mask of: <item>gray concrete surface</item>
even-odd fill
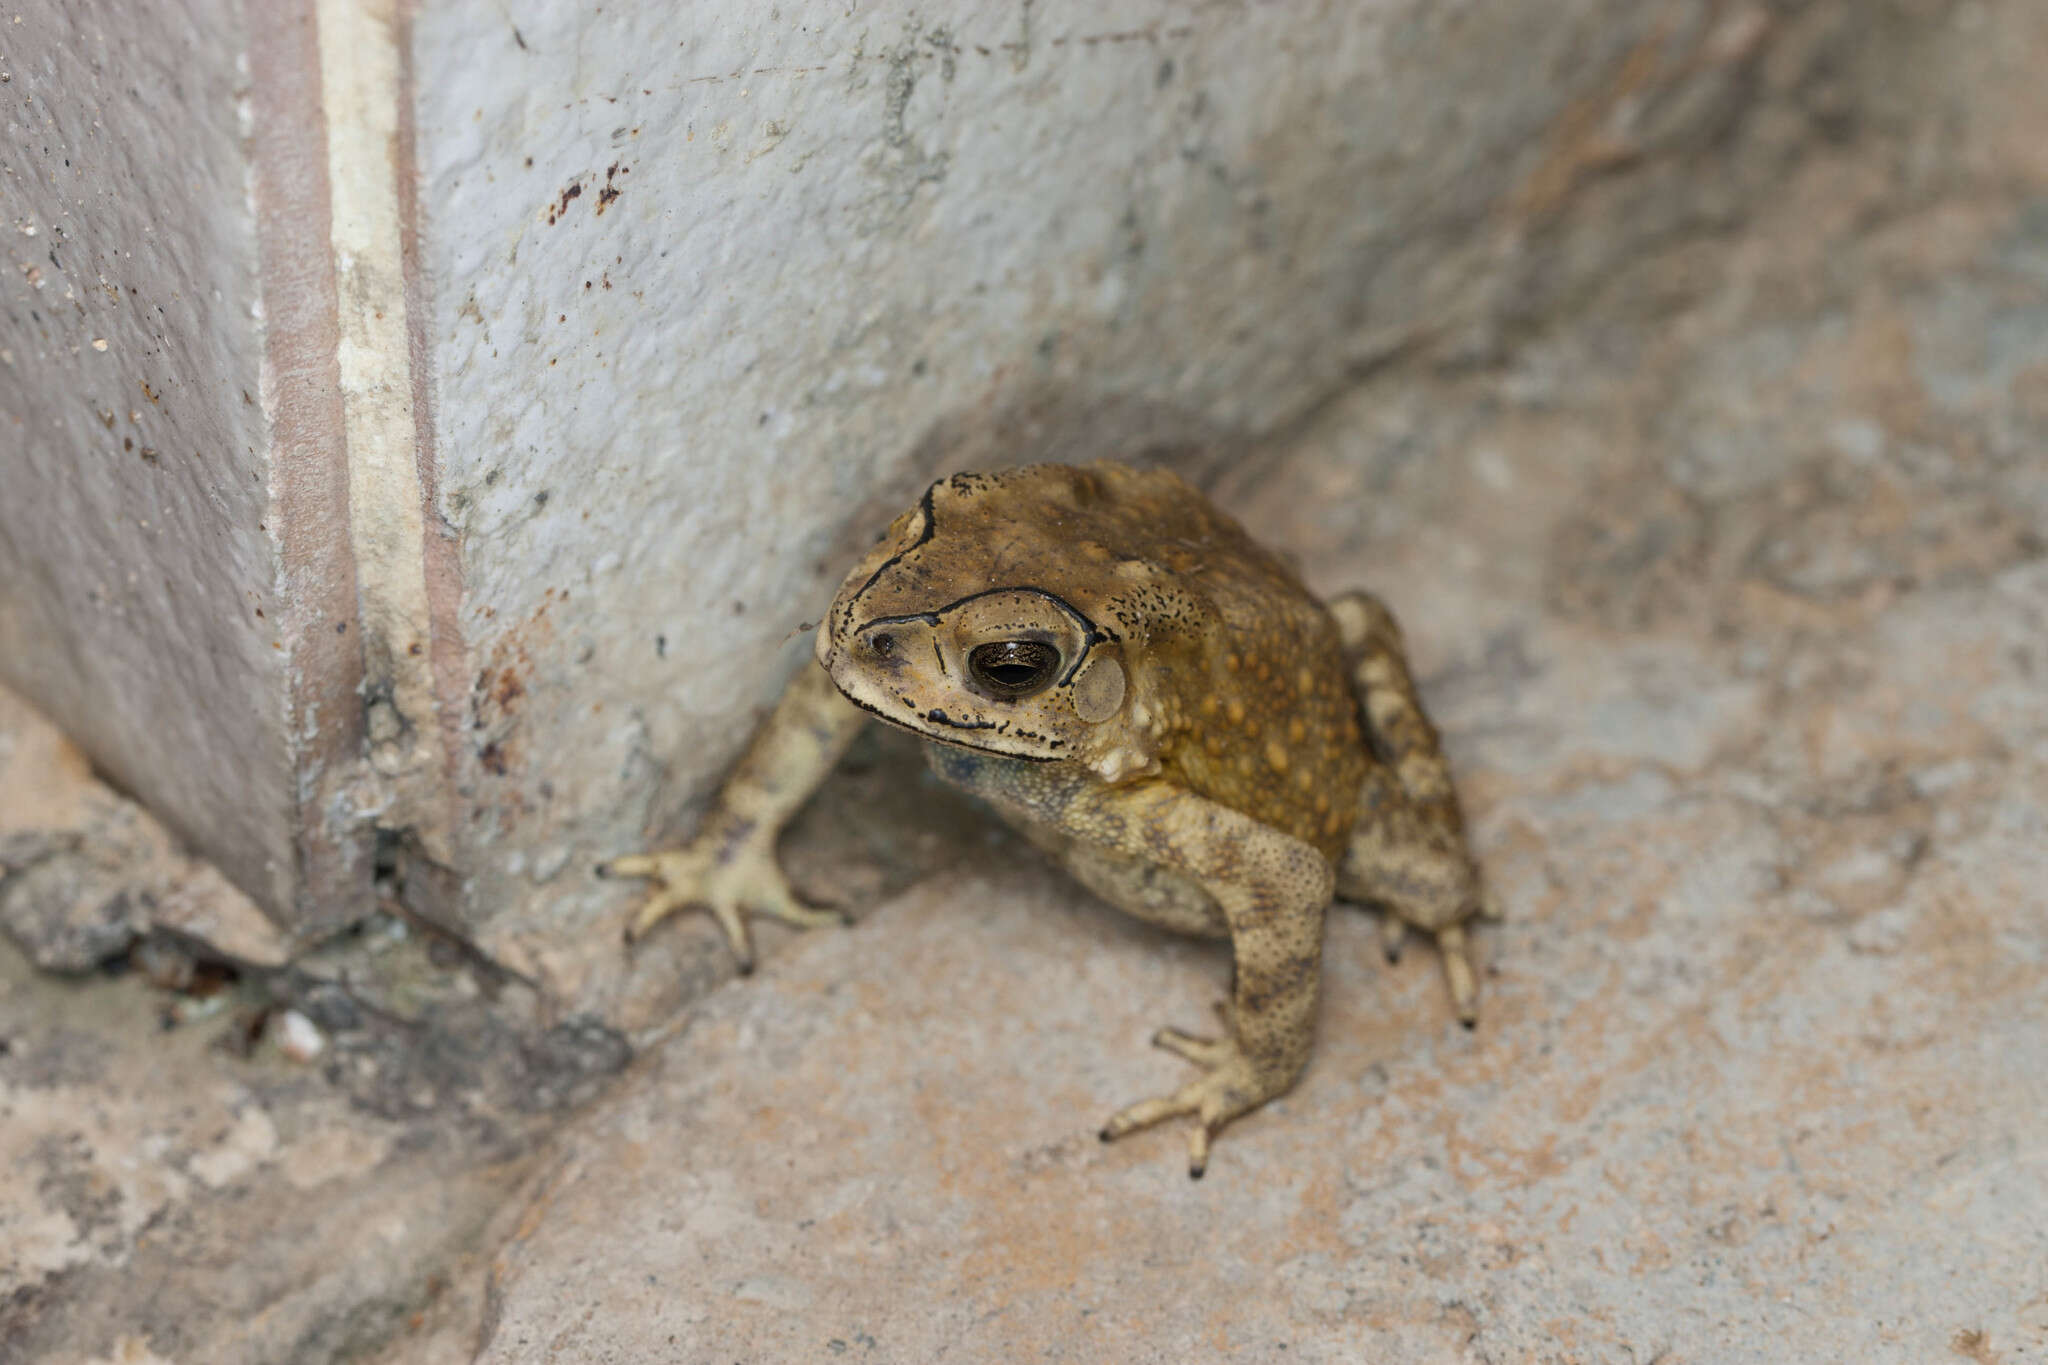
[[[544,1032],[539,1046],[488,1010],[464,961],[399,921],[380,917],[347,954],[336,948],[287,968],[263,937],[269,922],[215,870],[184,855],[157,821],[95,779],[82,753],[12,695],[0,690],[0,933],[0,1153],[0,1362],[191,1360],[213,1362],[328,1361],[356,1357],[463,1298],[457,1268],[522,1172],[532,1138],[623,1058],[623,1045],[569,1028]],[[183,950],[198,940],[235,946],[243,971]]]
[[[226,1047],[248,1028],[252,1001],[239,986],[202,998],[166,991],[134,976],[63,981],[32,972],[9,945],[0,944],[0,1230],[0,1361],[23,1365],[63,1362],[318,1362],[358,1359],[462,1291],[451,1286],[463,1256],[523,1170],[517,1144],[480,1145],[444,1108],[435,1123],[371,1113],[325,1075],[337,1053],[297,1060],[279,1047],[279,1030],[259,1031],[247,1056]]]

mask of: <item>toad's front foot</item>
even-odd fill
[[[751,972],[755,961],[746,916],[767,916],[805,929],[848,922],[842,913],[803,905],[792,891],[774,855],[772,844],[724,837],[708,830],[684,849],[622,857],[596,867],[599,876],[652,878],[660,884],[629,920],[624,937],[631,944],[672,913],[687,907],[701,906],[710,910],[723,930],[741,973]]]
[[[1154,1035],[1153,1044],[1206,1069],[1206,1073],[1169,1096],[1136,1103],[1113,1116],[1099,1133],[1104,1143],[1175,1116],[1194,1115],[1197,1121],[1189,1135],[1189,1174],[1192,1179],[1204,1176],[1211,1138],[1226,1124],[1287,1090],[1300,1066],[1255,1060],[1244,1051],[1233,1029],[1221,1039],[1200,1038],[1166,1027]]]

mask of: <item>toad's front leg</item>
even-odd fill
[[[1153,1042],[1202,1068],[1204,1073],[1166,1097],[1139,1102],[1114,1115],[1101,1132],[1105,1142],[1179,1114],[1196,1119],[1189,1133],[1189,1174],[1199,1179],[1206,1169],[1210,1140],[1225,1124],[1289,1090],[1307,1063],[1313,1041],[1325,913],[1333,890],[1333,868],[1319,852],[1296,838],[1191,793],[1160,784],[1122,792],[1106,788],[1093,798],[1118,808],[1122,827],[1135,832],[1144,853],[1198,878],[1223,909],[1233,947],[1232,1003],[1223,1012],[1224,1033],[1217,1039],[1202,1039],[1165,1028]]]
[[[776,842],[783,826],[819,786],[864,722],[861,712],[840,695],[822,668],[807,663],[792,681],[721,790],[693,840],[679,849],[617,858],[596,868],[600,876],[647,877],[661,883],[630,920],[624,936],[632,942],[678,909],[699,905],[709,908],[721,926],[742,973],[753,969],[753,953],[746,916],[765,916],[803,927],[843,922],[841,914],[804,906],[791,890],[776,858]]]
[[[1233,948],[1235,977],[1223,1035],[1212,1041],[1164,1028],[1153,1041],[1202,1068],[1204,1073],[1169,1095],[1130,1106],[1112,1117],[1100,1133],[1105,1142],[1172,1117],[1191,1116],[1189,1173],[1203,1175],[1211,1139],[1224,1125],[1288,1090],[1306,1065],[1313,1041],[1324,917],[1333,889],[1334,869],[1317,850],[1296,838],[1162,780],[1107,787],[1049,765],[997,764],[936,749],[932,762],[942,774],[1022,818],[1048,824],[1135,862],[1170,868],[1198,882],[1222,910]]]

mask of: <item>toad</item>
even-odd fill
[[[1152,1041],[1197,1068],[1186,1085],[1118,1111],[1100,1131],[1105,1142],[1171,1118],[1189,1116],[1189,1174],[1201,1176],[1218,1130],[1293,1086],[1312,1050],[1325,913],[1333,897],[1382,909],[1390,958],[1409,926],[1435,936],[1456,1015],[1469,1027],[1477,1016],[1465,924],[1483,902],[1446,759],[1411,679],[1398,624],[1383,603],[1360,591],[1319,602],[1286,564],[1176,474],[1104,463],[958,475],[935,482],[849,574],[816,634],[816,667],[801,671],[726,782],[694,840],[679,850],[620,858],[599,871],[660,883],[629,924],[630,940],[687,905],[714,913],[744,971],[752,966],[747,917],[760,914],[805,927],[840,921],[794,895],[774,855],[779,831],[831,769],[867,715],[921,735],[938,775],[984,801],[1104,900],[1155,925],[1229,941],[1235,972],[1215,1037],[1162,1028]]]

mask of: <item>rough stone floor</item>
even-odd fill
[[[66,981],[0,968],[0,1361],[1118,1361],[2029,1362],[2048,1358],[2048,201],[1992,192],[1899,208],[1880,177],[1820,157],[1739,238],[1655,255],[1496,368],[1376,376],[1224,491],[1255,531],[1291,547],[1320,588],[1370,582],[1400,611],[1507,919],[1480,932],[1485,1014],[1475,1034],[1455,1027],[1429,949],[1386,964],[1364,915],[1333,914],[1317,1055],[1295,1093],[1228,1130],[1198,1184],[1171,1128],[1101,1146],[1100,1119],[1185,1074],[1145,1039],[1162,1022],[1199,1030],[1227,979],[1223,955],[1117,918],[991,827],[970,823],[945,870],[885,897],[856,928],[783,939],[758,975],[713,989],[571,1119],[505,1119],[481,1099],[352,1087],[334,1051],[298,1062],[230,982],[219,1010],[126,976]],[[918,783],[886,749],[863,781]],[[793,850],[808,888],[826,893],[833,866]],[[851,818],[856,789],[839,787],[813,823]]]

